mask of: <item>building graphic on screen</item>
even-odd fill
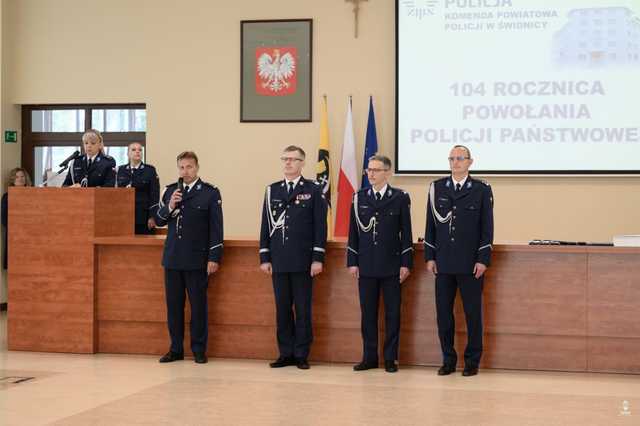
[[[615,66],[623,65],[640,66],[640,18],[634,15],[630,9],[623,7],[611,7],[607,8],[591,8],[571,10],[568,14],[568,23],[554,35],[553,46],[553,59],[555,64],[562,67],[572,67],[589,68]]]

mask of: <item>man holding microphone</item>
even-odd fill
[[[207,298],[208,276],[218,271],[223,249],[223,221],[220,192],[216,187],[201,180],[198,176],[199,165],[196,153],[186,150],[177,157],[179,181],[167,186],[156,214],[156,223],[160,226],[168,225],[168,232],[164,248],[162,263],[165,269],[165,286],[168,326],[171,339],[171,348],[159,361],[163,363],[176,361],[184,358],[183,342],[184,338],[184,316],[185,290],[188,295],[191,307],[191,348],[196,363],[207,363],[206,355],[208,334],[207,311]]]

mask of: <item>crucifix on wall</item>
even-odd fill
[[[348,3],[352,3],[353,5],[354,21],[354,37],[357,38],[358,36],[358,20],[360,5],[360,3],[364,1],[369,1],[367,0],[344,0]]]

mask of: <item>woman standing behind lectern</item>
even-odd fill
[[[84,133],[82,139],[84,154],[75,159],[70,163],[68,173],[63,184],[64,187],[113,187],[115,184],[115,170],[116,164],[114,158],[103,153],[104,145],[102,135],[96,129],[90,129]]]
[[[7,270],[8,262],[8,191],[2,195],[0,210],[1,208],[1,222],[4,230],[3,243],[4,250],[3,251],[3,268]],[[29,175],[26,170],[20,167],[16,167],[10,171],[8,186],[24,187],[25,186],[33,186]]]
[[[156,225],[154,217],[154,210],[157,206],[159,201],[159,179],[156,170],[153,166],[142,162],[142,144],[134,142],[128,145],[128,155],[129,163],[118,168],[116,182],[116,187],[131,187],[135,188],[135,234],[152,234]]]

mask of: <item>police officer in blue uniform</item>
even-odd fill
[[[156,226],[154,215],[154,209],[157,208],[159,197],[159,179],[155,168],[151,165],[142,162],[142,144],[135,142],[128,145],[128,153],[129,163],[118,168],[116,179],[116,187],[131,187],[135,188],[135,234],[151,234]]]
[[[186,151],[177,156],[177,162],[180,180],[167,186],[156,213],[156,221],[159,226],[169,225],[163,253],[162,264],[165,269],[165,286],[168,326],[171,339],[170,351],[160,359],[161,363],[183,360],[185,290],[188,295],[191,308],[191,348],[196,363],[207,363],[206,355],[208,335],[207,298],[208,276],[218,270],[223,250],[223,221],[220,192],[216,187],[201,180],[198,176],[198,158],[194,152]]]
[[[452,149],[448,158],[452,174],[448,177],[442,178],[432,183],[429,190],[427,208],[427,219],[425,235],[425,258],[428,270],[435,274],[437,323],[444,363],[438,371],[438,375],[448,375],[456,371],[457,355],[454,347],[455,325],[453,310],[457,289],[460,289],[467,326],[468,340],[464,355],[464,376],[473,376],[477,374],[483,348],[482,303],[482,294],[484,274],[490,263],[492,248],[494,227],[493,214],[493,198],[491,187],[486,183],[469,176],[469,168],[473,162],[470,151],[466,146],[456,145]]]
[[[388,179],[391,173],[391,159],[382,155],[375,155],[369,158],[367,170],[368,178],[372,186],[361,190],[354,194],[351,212],[347,253],[347,265],[351,274],[358,280],[361,314],[361,326],[363,342],[363,357],[361,362],[353,367],[356,372],[378,367],[378,306],[380,291],[383,295],[385,311],[385,335],[384,348],[385,370],[393,374],[397,369],[400,323],[401,297],[401,284],[409,276],[413,263],[413,253],[410,208],[410,197],[406,192],[388,185]]]
[[[96,129],[90,129],[84,133],[82,138],[84,154],[71,162],[68,173],[63,184],[64,187],[115,187],[115,170],[116,164],[114,158],[103,153],[104,145],[102,135]]]
[[[267,186],[263,206],[259,253],[262,271],[271,275],[273,284],[276,305],[277,339],[280,354],[278,359],[270,364],[273,369],[293,365],[301,369],[309,369],[308,358],[313,337],[311,318],[313,277],[322,272],[327,234],[327,204],[320,185],[301,176],[301,172],[305,162],[305,152],[301,147],[290,146],[284,149],[281,159],[284,166],[285,179]],[[295,306],[295,318],[292,310]]]

